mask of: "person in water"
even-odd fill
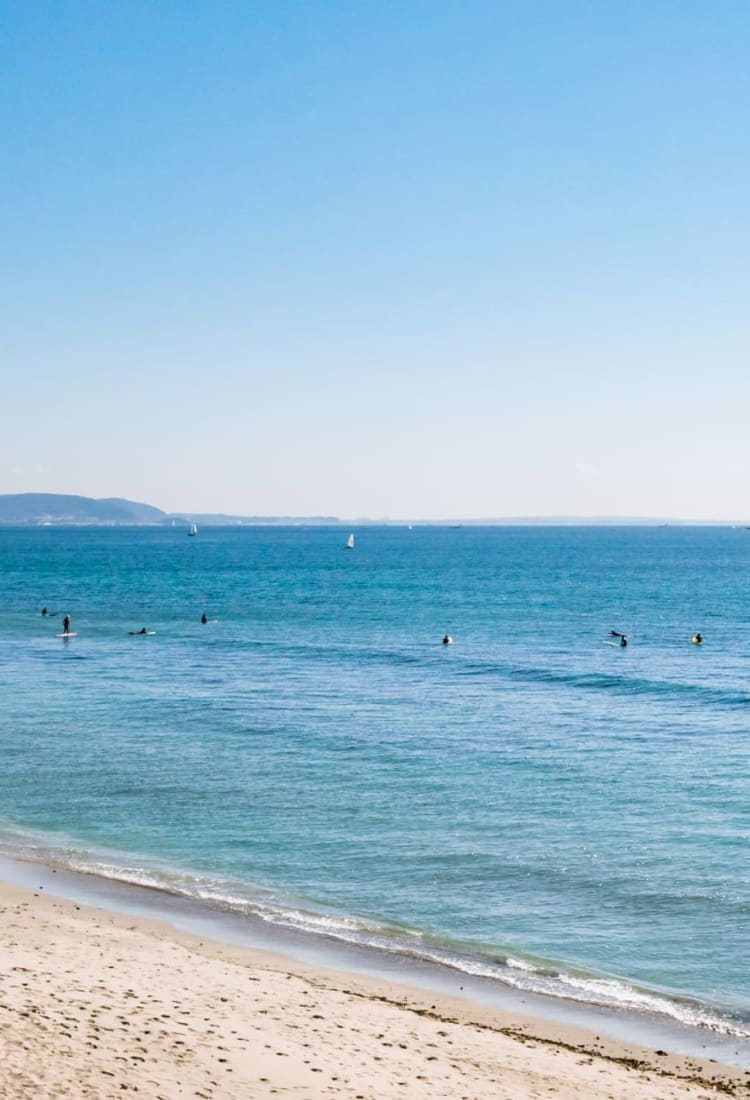
[[[201,617],[201,622],[202,624],[206,624],[208,622],[207,617],[205,612],[204,612]]]
[[[44,607],[41,611],[41,613],[42,617],[46,617],[48,613],[48,611],[47,607]]]
[[[702,640],[702,636],[700,633],[696,633],[696,634],[693,639],[694,644],[702,644],[703,638]]]
[[[620,646],[622,647],[626,647],[628,643],[626,635],[622,634],[621,636],[620,634]]]
[[[130,631],[128,632],[130,636],[146,635],[148,632],[145,626],[138,631]]]
[[[63,619],[62,623],[63,629],[63,634],[68,634],[70,631],[70,617],[66,614]]]
[[[443,644],[446,645],[452,644],[453,640],[452,636],[448,634],[446,634],[443,639]]]

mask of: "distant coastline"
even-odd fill
[[[235,515],[219,513],[167,512],[155,506],[122,498],[92,498],[78,495],[47,493],[23,493],[19,494],[0,494],[0,526],[77,527],[173,527],[194,523],[204,526],[384,526],[404,526],[409,525],[459,527],[496,526],[637,526],[660,527],[668,526],[745,527],[749,521],[738,519],[714,520],[695,518],[617,516],[576,516],[562,515],[465,518],[459,517],[432,518],[416,517],[394,519],[389,517],[288,516]]]
[[[25,493],[21,494],[0,494],[0,526],[112,527],[127,526],[169,527],[187,525],[194,523],[204,526],[243,526],[305,524],[312,525],[333,525],[344,521],[332,516],[288,517],[240,516],[191,512],[170,513],[151,505],[120,498],[92,498],[78,495],[43,493]]]

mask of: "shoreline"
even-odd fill
[[[492,1009],[528,1016],[555,1024],[578,1026],[588,1031],[600,1033],[616,1041],[663,1048],[683,1055],[708,1059],[750,1070],[750,1037],[675,1018],[658,1010],[606,1004],[530,990],[495,977],[460,968],[427,953],[408,953],[398,948],[341,939],[337,934],[289,926],[266,918],[259,912],[241,912],[209,900],[190,897],[165,885],[138,883],[92,870],[72,869],[52,860],[12,854],[0,851],[0,881],[33,890],[47,890],[74,902],[167,924],[180,933],[194,934],[228,945],[258,950],[292,961],[406,985],[431,993],[454,997]]]
[[[609,1039],[597,1032],[417,988],[398,982],[329,968],[179,930],[161,920],[77,903],[49,890],[0,882],[0,901],[5,937],[0,986],[0,1092],[10,1100],[30,1096],[91,1095],[111,1097],[130,1090],[165,1100],[182,1095],[226,1098],[269,1095],[338,1096],[355,1098],[492,1096],[520,1100],[552,1091],[556,1096],[656,1100],[663,1097],[750,1096],[750,1072],[702,1059]]]
[[[0,903],[7,912],[9,895],[19,905],[63,914],[84,927],[83,941],[92,923],[155,939],[150,945],[168,944],[235,965],[312,983],[322,991],[411,1012],[420,1018],[506,1038],[513,1044],[539,1043],[558,1057],[567,1050],[579,1064],[581,1058],[600,1060],[603,1066],[627,1067],[627,1072],[652,1074],[651,1090],[657,1080],[676,1082],[680,1089],[719,1087],[723,1095],[750,1096],[750,1048],[744,1040],[665,1022],[649,1015],[597,1008],[499,987],[500,983],[452,972],[448,968],[389,957],[375,950],[328,942],[324,938],[267,925],[236,914],[222,913],[156,889],[1,856],[0,861]],[[51,940],[37,947],[59,962],[56,921]],[[611,1081],[606,1096],[634,1096],[631,1082],[622,1094]],[[122,948],[136,960],[140,953],[133,944]],[[372,1096],[387,1095],[382,1081]],[[347,1003],[342,1019],[347,1019],[351,1006]],[[663,1095],[649,1090],[645,1096]]]

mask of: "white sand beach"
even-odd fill
[[[362,977],[355,977],[176,932],[167,925],[91,908],[38,891],[1,885],[2,957],[0,972],[0,1095],[4,1098],[119,1097],[132,1092],[148,1098],[334,1097],[370,1100],[393,1098],[566,1098],[650,1100],[750,1095],[750,1074],[714,1063],[618,1043],[588,1033]]]

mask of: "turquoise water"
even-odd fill
[[[285,925],[430,958],[519,987],[601,1004],[618,1004],[750,1035],[750,968],[746,967],[750,901],[750,583],[750,531],[729,529],[462,528],[361,528],[354,553],[343,549],[347,531],[331,528],[204,529],[192,540],[180,529],[0,529],[0,691],[0,838],[3,850],[163,888]],[[627,649],[605,644],[611,627],[629,633]],[[65,611],[78,637],[55,638]],[[702,648],[689,643],[696,630],[706,638]],[[128,637],[145,625],[155,636]]]

